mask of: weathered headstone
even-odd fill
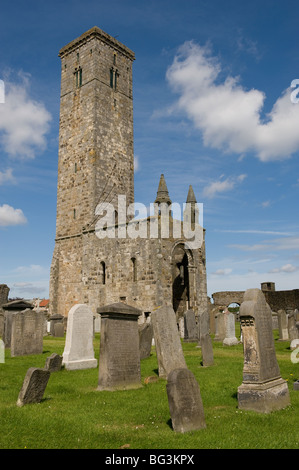
[[[295,383],[294,381],[293,388],[295,391],[299,391],[299,381],[298,379]]]
[[[49,317],[50,326],[50,335],[55,336],[55,324],[59,323],[63,323],[64,319],[63,315],[58,314],[54,314]]]
[[[153,325],[154,336],[157,356],[159,373],[159,377],[166,378],[173,369],[182,368],[187,368],[187,367],[183,353],[181,342],[176,321],[175,313],[172,307],[168,306],[162,306],[152,312],[151,317]]]
[[[279,337],[279,341],[287,341],[289,340],[288,325],[288,319],[285,310],[281,309],[277,311],[278,319],[278,323]]]
[[[278,314],[277,312],[273,312],[272,310],[272,329],[275,330],[273,329],[278,329]]]
[[[20,300],[11,301],[6,304],[1,305],[4,312],[4,318],[3,339],[6,348],[11,348],[11,342],[12,322],[13,314],[23,311],[26,309],[33,309],[33,305],[29,302],[20,299]]]
[[[299,346],[299,330],[297,327],[296,321],[295,314],[293,310],[288,310],[288,328],[290,344],[290,348],[293,350]]]
[[[11,327],[11,357],[35,354],[41,354],[43,351],[43,333],[44,317],[43,313],[31,309],[27,309],[17,313],[13,313]]]
[[[153,336],[153,328],[151,323],[144,323],[143,325],[139,326],[139,341],[140,359],[144,359],[149,357],[151,353],[152,342]]]
[[[200,340],[202,355],[202,363],[204,367],[212,366],[214,363],[212,340],[209,334],[206,334],[201,336]]]
[[[224,312],[220,312],[215,315],[215,323],[216,329],[214,339],[216,341],[223,341],[225,337],[225,333],[226,333],[225,329]]]
[[[186,368],[181,368],[177,369],[173,369],[169,374],[167,380],[167,392],[170,414],[172,422],[172,426],[174,431],[183,433],[196,430],[201,429],[206,427],[203,405],[201,397],[199,385],[191,371]]]
[[[53,336],[56,337],[64,337],[65,332],[64,327],[64,323],[60,322],[55,322],[53,326]]]
[[[48,357],[47,356],[46,361],[44,369],[48,370],[51,372],[55,372],[61,370],[62,365],[62,361],[63,357],[58,354],[54,353],[53,353]]]
[[[70,310],[68,314],[68,319],[66,337],[65,346],[63,354],[63,363],[66,369],[71,370],[94,368],[97,367],[97,360],[94,356],[93,339],[93,314],[88,305],[82,304],[75,304]]]
[[[224,313],[225,334],[225,337],[223,341],[223,345],[227,345],[229,346],[238,344],[239,342],[235,335],[235,315],[231,312],[228,311],[227,313]]]
[[[243,383],[238,389],[238,403],[240,409],[251,410],[259,412],[266,413],[283,408],[290,404],[290,400],[288,388],[286,381],[281,378],[280,372],[276,357],[272,328],[271,310],[265,299],[264,295],[260,289],[248,289],[244,295],[244,300],[240,308],[240,319],[242,327],[243,337],[244,360],[243,373]]]
[[[191,310],[187,310],[184,314],[184,342],[197,342],[198,340],[198,328],[195,317],[194,311],[190,309]]]
[[[141,310],[135,308],[121,302],[97,308],[97,312],[101,315],[101,335],[100,348],[99,371],[99,377],[97,390],[122,390],[141,387],[140,355],[139,348],[138,317],[142,314]]]
[[[4,363],[5,361],[5,345],[2,339],[0,339],[0,363]]]
[[[34,403],[38,403],[42,400],[48,381],[50,377],[50,371],[43,369],[31,367],[28,370],[24,379],[22,387],[18,397],[17,404],[18,406],[22,406],[28,404]]]

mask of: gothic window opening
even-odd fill
[[[132,276],[133,282],[136,282],[137,280],[137,265],[136,258],[132,257],[134,258],[131,258],[132,266]]]
[[[101,264],[101,281],[102,285],[105,285],[106,281],[106,267],[105,262],[102,261]]]
[[[76,88],[80,88],[82,85],[82,69],[80,66],[77,70],[76,68],[74,74],[75,76]]]
[[[110,87],[115,90],[117,89],[117,83],[119,75],[118,70],[113,67],[111,67],[110,72]]]

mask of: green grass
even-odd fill
[[[0,363],[0,449],[117,449],[125,446],[131,449],[285,449],[299,448],[299,392],[293,391],[293,382],[299,378],[299,364],[292,364],[290,356],[289,342],[277,342],[277,332],[274,332],[276,352],[282,377],[288,381],[291,400],[291,405],[285,409],[268,414],[263,414],[238,410],[237,389],[242,382],[243,356],[242,344],[229,347],[213,341],[214,359],[215,365],[206,368],[201,365],[201,350],[193,343],[182,343],[187,366],[194,374],[199,384],[205,412],[206,429],[182,434],[172,431],[166,389],[166,380],[160,379],[152,383],[145,384],[144,379],[149,376],[157,376],[157,359],[154,347],[150,358],[141,361],[142,389],[110,392],[96,390],[98,379],[98,369],[71,371],[63,370],[51,374],[42,402],[21,407],[15,405],[26,373],[29,367],[44,367],[46,359],[53,351],[62,355],[64,347],[64,338],[44,337],[44,354],[11,358],[9,349],[5,354],[5,363]],[[96,358],[99,359],[99,335],[96,335],[94,342]]]

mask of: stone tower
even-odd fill
[[[82,231],[93,224],[95,217],[95,209],[100,202],[115,204],[118,194],[126,195],[127,206],[134,201],[133,109],[132,86],[132,64],[134,60],[134,53],[115,39],[95,26],[62,48],[59,53],[61,61],[61,90],[58,171],[57,202],[56,235],[54,254],[52,263],[50,284],[51,310],[56,312],[59,308],[56,301],[57,291],[63,287],[57,283],[70,284],[64,295],[75,302],[79,299],[81,264],[81,260],[78,256],[82,248],[81,237]]]
[[[123,302],[141,310],[145,316],[161,305],[173,306],[177,320],[191,307],[197,316],[205,316],[207,311],[205,244],[197,248],[187,245],[188,238],[185,234],[182,219],[175,219],[171,209],[167,220],[170,226],[169,234],[164,237],[162,206],[173,207],[163,173],[161,176],[155,202],[159,209],[155,215],[138,221],[132,231],[131,217],[123,218],[123,213],[119,206],[119,196],[125,196],[127,207],[134,202],[133,108],[132,95],[132,64],[135,56],[132,51],[98,28],[94,27],[61,49],[59,53],[61,60],[61,99],[58,168],[57,209],[56,236],[50,276],[50,313],[66,316],[75,303],[88,304],[95,315],[98,308],[113,303]],[[99,237],[98,223],[103,221],[102,212],[95,210],[101,202],[101,207],[113,208],[113,219],[101,234],[105,237]],[[195,226],[195,209],[196,201],[193,189],[189,187],[188,202],[192,203],[191,222]],[[179,234],[173,230],[174,226],[180,228]],[[152,227],[156,228],[152,237]]]

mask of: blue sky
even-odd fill
[[[133,68],[135,173],[135,201],[147,205],[155,200],[160,174],[164,173],[172,202],[185,203],[190,183],[204,210],[203,218],[206,235],[208,294],[224,290],[242,290],[259,286],[262,281],[275,281],[277,290],[299,288],[299,238],[298,209],[299,183],[299,103],[291,102],[292,80],[299,78],[299,38],[298,33],[299,3],[292,0],[253,1],[149,0],[72,1],[17,0],[2,3],[0,15],[0,79],[5,83],[5,103],[0,103],[0,283],[9,284],[11,297],[48,297],[49,275],[55,234],[60,78],[59,49],[88,29],[96,25],[132,49],[136,56]]]

